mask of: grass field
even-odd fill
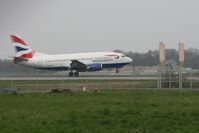
[[[194,133],[199,132],[199,92],[195,91],[183,91],[149,90],[141,89],[143,90],[120,90],[116,91],[108,90],[103,90],[98,93],[91,92],[67,93],[55,94],[57,93],[37,94],[13,95],[0,94],[0,132],[3,133]]]

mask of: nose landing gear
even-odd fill
[[[119,69],[117,67],[116,69],[116,73],[119,73]]]

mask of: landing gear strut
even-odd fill
[[[73,71],[71,71],[70,73],[69,71],[69,76],[72,77],[74,76],[77,77],[79,76],[79,72],[77,71],[73,73]]]
[[[119,73],[119,69],[117,67],[116,69],[116,73]]]

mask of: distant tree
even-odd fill
[[[172,59],[176,61],[177,63],[178,61],[178,57],[179,59],[178,52],[178,51],[174,49],[167,49],[165,50],[166,58],[167,60]]]
[[[194,48],[191,48],[185,51],[185,65],[186,67],[190,67],[194,69],[199,69],[199,50]]]

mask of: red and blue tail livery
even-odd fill
[[[18,57],[26,59],[30,59],[32,58],[34,53],[32,49],[30,48],[26,42],[17,35],[15,34],[11,34],[10,37],[12,41],[12,42],[14,45],[16,52],[16,57]]]

